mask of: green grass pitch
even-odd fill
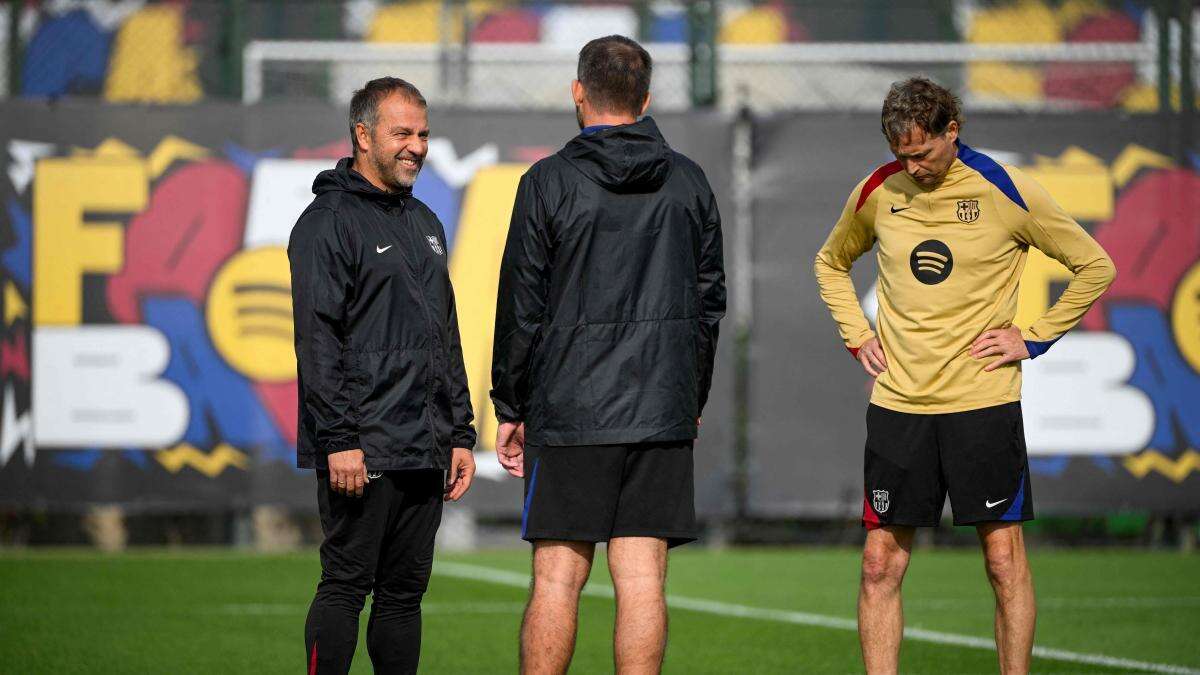
[[[319,570],[315,552],[270,556],[218,550],[186,551],[138,551],[112,556],[86,551],[11,552],[0,554],[0,673],[294,673],[303,669],[302,626]],[[667,673],[840,673],[860,671],[857,637],[851,630],[788,620],[798,614],[853,620],[859,559],[855,550],[810,548],[712,551],[686,547],[672,554],[668,592],[685,599],[672,609]],[[1088,657],[1105,656],[1175,667],[1177,672],[1200,670],[1200,557],[1171,553],[1050,549],[1033,553],[1032,562],[1039,599],[1037,645]],[[423,673],[503,673],[516,671],[516,637],[525,593],[517,575],[529,572],[527,550],[438,555],[437,562],[458,563],[436,572],[425,600]],[[992,631],[992,604],[978,551],[916,550],[904,591],[907,626],[940,633],[987,639]],[[611,673],[612,600],[603,596],[609,581],[600,555],[589,586],[594,591],[581,604],[580,632],[573,673]],[[982,648],[908,639],[902,650],[903,673],[996,673],[996,653]],[[1035,658],[1035,672],[1127,672],[1131,667],[1109,667],[1068,659]],[[371,673],[365,645],[360,641],[353,673]],[[729,607],[750,608],[752,616],[734,616]]]

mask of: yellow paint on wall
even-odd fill
[[[465,192],[450,262],[450,274],[454,286],[464,359],[481,447],[493,448],[496,426],[494,408],[489,397],[493,336],[500,266],[511,215],[511,209],[520,177],[529,167],[523,164],[501,164],[479,170]]]
[[[4,326],[7,327],[12,325],[16,320],[27,316],[28,309],[26,304],[15,284],[10,281],[5,284],[4,293]]]
[[[1091,167],[1083,166],[1047,165],[1024,168],[1025,173],[1045,188],[1062,208],[1075,219],[1083,221],[1103,221],[1113,216],[1114,200],[1112,178],[1106,166],[1102,165]]]
[[[994,62],[980,62],[968,64],[968,88],[973,95],[986,99],[994,99],[1030,102],[1043,100],[1044,77],[1042,71],[1036,67],[1016,66]]]
[[[179,473],[184,467],[190,467],[210,478],[214,478],[230,467],[245,470],[249,469],[249,457],[243,452],[225,443],[218,444],[209,454],[187,443],[181,443],[173,447],[160,450],[155,453],[155,459],[171,473]]]
[[[1069,33],[1085,21],[1093,17],[1103,15],[1110,11],[1103,1],[1097,0],[1064,0],[1057,10],[1056,15],[1059,26],[1064,33]]]
[[[1200,262],[1196,262],[1177,285],[1172,305],[1171,318],[1174,337],[1182,355],[1196,372],[1200,374]]]
[[[119,138],[109,137],[104,140],[93,149],[74,147],[71,155],[78,157],[84,156],[93,157],[113,158],[117,159],[141,157],[139,151]]]
[[[1120,100],[1122,108],[1128,112],[1156,112],[1160,110],[1159,91],[1155,84],[1147,83],[1136,83],[1131,85],[1122,92]],[[1181,107],[1182,97],[1181,89],[1178,83],[1173,83],[1169,92],[1169,109],[1179,111]],[[1200,108],[1200,93],[1195,96],[1195,105]]]
[[[1091,167],[1106,168],[1104,161],[1098,156],[1076,145],[1070,145],[1057,157],[1053,157],[1041,155],[1035,155],[1035,166],[1068,166],[1093,168]]]
[[[1007,3],[979,11],[974,15],[967,31],[967,41],[975,43],[1055,43],[1063,40],[1063,31],[1053,10],[1039,0],[1020,0],[1014,3]]]
[[[199,100],[203,94],[197,71],[198,61],[195,52],[184,45],[184,19],[182,7],[170,4],[145,6],[127,19],[122,25],[116,37],[104,90],[105,99],[112,102],[175,103],[190,103]]]
[[[1063,40],[1062,30],[1053,11],[1045,4],[1036,0],[1023,0],[1019,2],[995,7],[975,13],[967,32],[967,40],[972,43],[1057,43]],[[1041,68],[1034,66],[1020,66],[994,62],[981,62],[968,65],[967,89],[974,95],[985,98],[1020,101],[1034,101],[1043,99],[1043,73]]]
[[[125,213],[142,211],[148,200],[148,181],[144,162],[137,158],[52,158],[38,161],[33,187],[33,279],[34,322],[38,325],[78,325],[82,319],[82,278],[85,273],[115,273],[123,267],[123,227],[117,222],[83,220],[87,212]]]
[[[206,148],[174,135],[168,135],[159,142],[146,160],[150,179],[157,179],[177,160],[197,160],[208,156],[209,152]]]
[[[722,27],[717,40],[722,44],[779,44],[787,41],[789,28],[786,19],[780,11],[773,7],[759,7],[743,12]]]
[[[1125,458],[1123,463],[1126,469],[1138,479],[1142,479],[1153,472],[1164,476],[1176,483],[1182,483],[1193,471],[1200,471],[1200,454],[1189,448],[1176,459],[1172,459],[1154,449],[1148,449],[1140,453],[1130,454]]]
[[[442,12],[444,3],[440,0],[416,0],[416,1],[386,5],[377,10],[367,31],[366,40],[370,42],[433,44],[440,42],[442,27],[448,29],[447,41],[458,44],[463,38],[463,20],[461,6],[457,3],[452,3],[449,16],[443,17]],[[503,4],[494,0],[469,0],[466,6],[472,23],[476,22],[488,13],[500,8]]]
[[[296,378],[296,367],[289,264],[285,248],[271,246],[240,251],[228,260],[215,275],[207,298],[206,321],[214,346],[230,366],[254,382],[286,382]]]
[[[1159,168],[1163,169],[1175,167],[1175,163],[1170,157],[1136,144],[1129,144],[1121,152],[1113,162],[1112,167],[1113,179],[1117,187],[1123,187],[1136,176],[1141,169],[1148,168]]]

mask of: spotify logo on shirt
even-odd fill
[[[949,248],[943,242],[936,240],[926,240],[915,247],[910,256],[910,268],[915,277],[924,284],[935,285],[945,280],[951,273],[953,266],[953,257]]]

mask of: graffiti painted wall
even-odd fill
[[[969,115],[963,140],[1002,162],[1021,166],[1098,239],[1117,264],[1116,284],[1080,325],[1038,360],[1025,363],[1023,405],[1035,500],[1040,513],[1094,513],[1129,507],[1170,511],[1200,511],[1200,217],[1200,162],[1194,154],[1178,153],[1173,129],[1156,118],[1100,115],[1014,116]],[[761,122],[756,139],[756,318],[751,360],[751,503],[756,512],[850,514],[861,508],[864,418],[870,385],[860,366],[846,355],[826,308],[819,301],[811,263],[855,183],[890,159],[875,116],[856,116],[787,116]],[[1022,278],[1017,325],[1029,325],[1057,296],[1071,277],[1065,267],[1032,251]],[[874,256],[866,255],[855,266],[854,279],[868,317],[874,315]]]
[[[236,95],[242,40],[333,40],[434,49],[441,45],[510,45],[527,54],[531,48],[551,59],[558,48],[573,52],[591,38],[609,34],[639,35],[660,54],[686,44],[692,31],[685,2],[553,2],[328,0],[313,2],[190,0],[23,0],[17,25],[20,95],[26,97],[95,96],[107,102],[188,103]],[[727,48],[750,47],[760,52],[756,67],[747,68],[723,53],[718,56],[722,96],[777,107],[829,106],[831,96],[851,102],[857,94],[874,101],[876,89],[902,77],[907,66],[762,67],[774,58],[787,62],[788,46],[824,42],[912,41],[986,45],[1113,43],[1155,51],[1158,41],[1155,3],[1148,0],[1099,1],[994,0],[966,3],[949,0],[882,2],[863,0],[818,3],[795,0],[717,3],[716,43]],[[958,83],[967,98],[1000,105],[1066,105],[1091,109],[1157,110],[1157,61],[1151,58],[1142,63],[1057,61],[1038,63],[993,62],[936,66],[945,81]],[[366,79],[362,64],[346,63],[332,69],[305,67],[294,62],[265,87],[269,94],[325,98]],[[686,106],[686,80],[667,66],[656,74],[655,100]],[[537,83],[515,81],[478,99],[486,104],[528,105]],[[441,86],[437,68],[414,67],[405,75],[429,94]],[[497,72],[481,57],[469,70],[478,86],[487,86]],[[542,104],[557,102],[557,89]],[[1177,87],[1182,73],[1171,73]],[[0,28],[8,16],[0,11]]]
[[[310,200],[313,176],[349,151],[344,111],[325,106],[248,108],[219,105],[163,109],[9,103],[0,108],[0,142],[6,151],[0,234],[0,291],[3,297],[0,366],[0,503],[64,507],[99,501],[118,501],[136,508],[225,508],[265,502],[312,506],[312,472],[295,471],[296,379],[286,244],[293,222]],[[467,369],[481,437],[479,482],[470,502],[485,511],[520,512],[520,485],[503,474],[490,451],[496,423],[487,396],[498,268],[518,178],[533,161],[554,151],[576,132],[573,115],[435,113],[429,156],[414,192],[438,214],[447,231]],[[719,193],[728,195],[729,123],[718,117],[661,118],[666,137],[706,166]],[[720,457],[730,404],[721,379],[707,418],[715,429],[699,452]],[[724,509],[723,481],[708,481],[701,505]]]
[[[313,478],[293,468],[296,407],[286,243],[293,220],[310,198],[311,178],[347,151],[344,111],[325,106],[143,108],[73,103],[51,105],[11,102],[0,106],[0,146],[5,152],[0,202],[0,505],[69,509],[94,502],[119,502],[134,509],[223,509],[269,502],[311,509]],[[1036,502],[1040,513],[1096,513],[1122,508],[1200,511],[1200,170],[1191,156],[1173,151],[1172,132],[1150,118],[1101,116],[971,116],[964,136],[968,143],[1029,172],[1102,242],[1119,266],[1116,284],[1083,324],[1026,369],[1024,405]],[[863,419],[869,383],[845,352],[816,291],[810,264],[852,185],[888,158],[874,116],[795,115],[757,121],[754,146],[754,324],[749,356],[749,509],[757,515],[843,516],[860,508]],[[415,189],[446,225],[470,384],[480,428],[480,478],[469,503],[489,514],[519,513],[519,483],[505,479],[490,453],[495,421],[487,397],[498,264],[517,180],[528,165],[576,133],[571,114],[433,112],[431,154]],[[732,326],[727,324],[697,457],[698,506],[706,516],[732,512],[733,459]],[[731,120],[691,113],[658,118],[669,140],[702,164],[723,202],[728,254],[732,253]],[[1019,324],[1040,313],[1066,285],[1066,271],[1042,256],[1032,255],[1023,278]],[[866,311],[872,313],[874,271],[868,255],[854,274]]]

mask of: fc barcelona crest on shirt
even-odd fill
[[[964,223],[971,223],[977,220],[980,215],[979,200],[959,200],[957,203],[957,218]]]
[[[439,256],[444,255],[444,250],[436,236],[428,235],[427,239],[433,251]]]
[[[881,514],[886,512],[890,505],[889,498],[889,494],[887,490],[873,490],[873,507],[876,512]]]

